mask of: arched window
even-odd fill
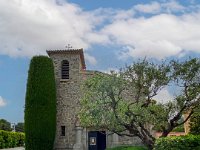
[[[62,63],[62,68],[61,73],[62,79],[69,79],[69,62],[67,60],[63,60]]]

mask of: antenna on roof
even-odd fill
[[[73,47],[69,44],[66,44],[68,45],[64,47],[68,49],[67,50],[73,49],[71,48]]]

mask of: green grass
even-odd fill
[[[110,148],[105,149],[107,150],[148,150],[146,147],[142,146],[121,146],[120,147]]]

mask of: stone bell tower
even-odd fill
[[[66,50],[48,50],[47,52],[49,56],[53,61],[54,65],[55,78],[56,82],[57,104],[57,115],[55,143],[54,146],[56,150],[67,149],[73,149],[77,143],[77,138],[76,136],[77,132],[80,132],[80,128],[77,128],[77,113],[79,109],[79,103],[81,95],[80,92],[80,84],[83,77],[82,75],[85,69],[86,69],[83,52],[83,49],[70,49]],[[78,145],[81,145],[81,139],[78,140]]]

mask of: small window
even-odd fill
[[[65,126],[61,126],[61,136],[65,136]]]
[[[62,68],[61,70],[62,72],[61,71],[62,79],[69,79],[69,62],[67,60],[63,60],[62,63]]]

